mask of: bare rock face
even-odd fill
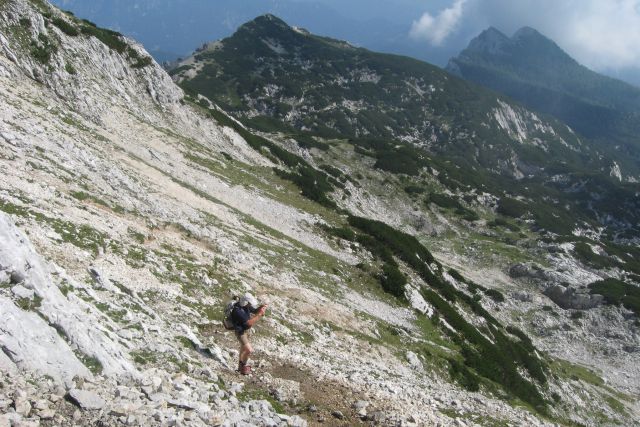
[[[120,345],[111,340],[92,318],[91,312],[78,301],[70,302],[53,283],[49,273],[50,269],[45,261],[38,255],[26,236],[18,229],[7,214],[0,213],[0,265],[8,265],[19,266],[25,272],[21,287],[16,287],[18,296],[29,296],[32,292],[42,299],[38,311],[41,315],[21,310],[8,298],[0,296],[0,306],[4,321],[0,326],[0,344],[13,362],[21,368],[39,371],[50,376],[59,382],[69,383],[74,376],[89,377],[92,375],[78,359],[67,343],[51,325],[55,324],[82,353],[96,358],[101,364],[106,374],[137,376],[137,371],[128,359]]]
[[[14,365],[20,368],[39,372],[43,375],[48,375],[60,382],[71,383],[75,376],[90,376],[91,374],[56,331],[52,328],[40,317],[36,313],[22,311],[8,298],[0,297],[0,310],[3,320],[0,326],[0,346]]]

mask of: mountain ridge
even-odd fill
[[[614,157],[633,176],[638,174],[639,145],[636,135],[640,125],[640,89],[619,80],[598,74],[579,64],[551,40],[534,30],[525,30],[525,37],[517,32],[510,38],[502,34],[499,54],[482,48],[483,33],[469,43],[469,47],[461,52],[459,56],[450,60],[447,69],[453,74],[486,86],[511,97],[538,111],[553,115],[564,121],[580,134],[597,142],[600,148]]]
[[[300,140],[311,137],[352,139],[355,145],[372,150],[378,167],[387,167],[412,175],[418,175],[421,167],[429,166],[443,172],[438,179],[502,196],[518,181],[526,179],[543,193],[558,186],[554,171],[563,170],[567,178],[565,191],[585,179],[600,187],[604,182],[589,175],[596,171],[606,179],[621,161],[615,162],[599,153],[597,146],[588,141],[583,141],[564,124],[546,116],[540,116],[493,92],[459,80],[431,65],[408,58],[372,52],[343,42],[297,32],[291,27],[285,28],[281,20],[271,29],[267,24],[272,21],[259,18],[244,25],[235,35],[215,43],[215,49],[198,52],[169,72],[187,93],[205,95],[249,126],[267,132],[280,131]],[[570,227],[568,218],[552,228],[557,234]],[[557,193],[540,196],[536,189],[534,199],[557,198]],[[554,208],[554,216],[563,219],[567,213]],[[591,212],[593,205],[584,205],[576,211]],[[392,153],[399,143],[407,153]],[[594,189],[596,193],[606,194],[608,190]],[[468,172],[463,174],[457,169],[462,167]],[[396,156],[396,163],[386,160]],[[551,226],[554,222],[539,220]]]

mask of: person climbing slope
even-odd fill
[[[265,304],[258,306],[258,300],[252,295],[247,293],[238,300],[233,309],[230,316],[235,328],[236,337],[240,343],[239,365],[238,370],[242,375],[247,375],[251,372],[251,368],[247,363],[253,349],[249,341],[248,331],[259,319],[263,317],[266,311],[267,305]]]

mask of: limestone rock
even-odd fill
[[[509,276],[513,278],[528,278],[539,279],[544,280],[548,278],[548,274],[540,267],[534,264],[527,264],[519,263],[510,267],[509,272]]]
[[[103,408],[107,403],[96,393],[90,391],[77,389],[72,389],[68,392],[67,396],[69,400],[84,410],[98,410]]]
[[[31,404],[26,398],[22,397],[23,398],[18,398],[14,403],[16,413],[24,417],[28,417],[31,412],[32,408]]]
[[[340,411],[339,410],[335,410],[331,412],[331,415],[335,417],[336,418],[341,420],[345,418],[344,414]]]
[[[596,294],[592,295],[588,293],[580,293],[575,289],[571,287],[564,287],[560,285],[552,285],[543,292],[546,295],[559,306],[564,309],[574,309],[585,310],[594,308],[600,305],[604,302],[604,297]]]
[[[406,354],[407,360],[412,368],[416,370],[420,370],[420,372],[423,368],[423,367],[422,363],[419,358],[416,354],[408,350]]]
[[[16,270],[11,273],[10,278],[10,283],[13,284],[18,284],[23,283],[26,279],[26,278],[25,274],[18,270]]]
[[[0,344],[13,363],[21,368],[39,372],[43,375],[48,375],[56,380],[70,383],[75,376],[90,376],[91,374],[85,366],[80,362],[64,340],[60,337],[56,331],[43,321],[41,317],[34,313],[24,311],[15,306],[12,301],[0,295],[0,310],[3,314],[3,320],[0,324]]]
[[[33,290],[25,288],[24,286],[20,285],[16,285],[11,289],[13,293],[16,297],[25,299],[32,300],[34,299],[35,293]]]

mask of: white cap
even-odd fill
[[[249,293],[247,293],[241,297],[238,303],[241,307],[244,307],[249,304],[250,305],[255,308],[259,307],[258,306],[258,302],[256,298],[252,295]]]

